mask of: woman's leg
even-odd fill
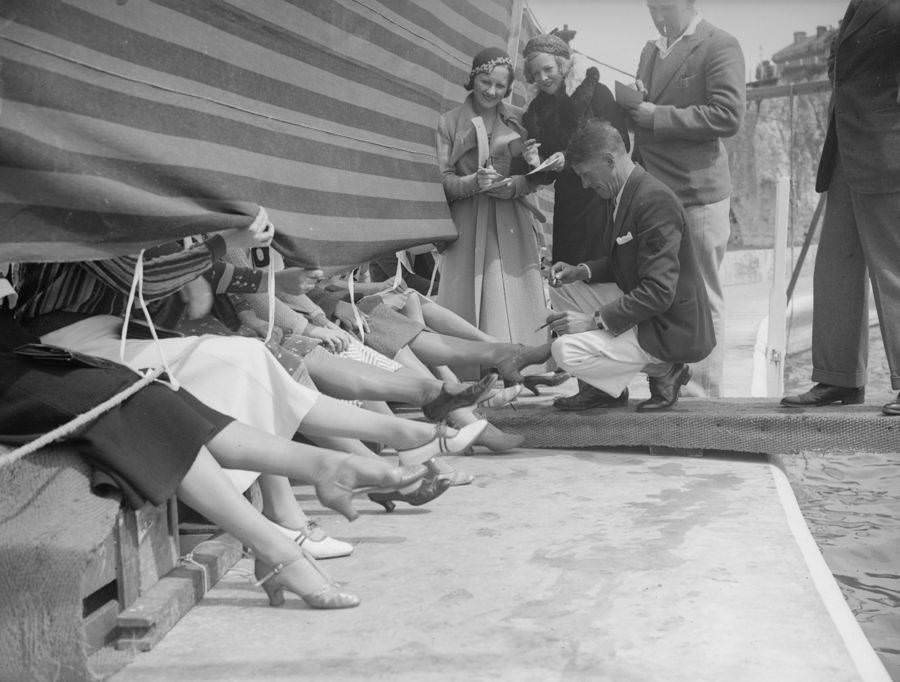
[[[341,513],[353,521],[357,516],[350,502],[353,489],[365,487],[374,487],[399,489],[420,479],[427,473],[424,466],[404,470],[373,458],[364,458],[294,442],[263,432],[238,422],[232,422],[209,441],[207,447],[220,465],[226,468],[247,469],[314,484],[319,499],[323,504]]]
[[[520,360],[525,363],[522,367],[532,364],[539,364],[546,361],[550,356],[550,344],[529,347],[506,343],[494,343],[461,339],[427,331],[423,331],[409,343],[409,347],[428,366],[472,364],[491,365],[498,366],[518,355]]]
[[[432,424],[382,415],[350,405],[345,404],[321,394],[302,421],[299,431],[306,436],[340,436],[385,444],[398,449],[409,449],[427,442],[434,437],[435,428]]]
[[[177,493],[180,499],[251,548],[255,555],[270,565],[285,564],[284,576],[286,585],[299,594],[317,592],[329,583],[308,561],[298,561],[303,556],[300,547],[281,533],[252,506],[234,487],[210,453],[204,447],[199,453],[194,463],[179,485]]]
[[[342,452],[347,452],[356,455],[375,458],[381,461],[381,457],[359,440],[355,439],[332,436],[319,435],[309,439],[318,446]]]
[[[264,474],[260,476],[259,481],[262,498],[262,512],[265,517],[282,526],[293,529],[303,529],[308,522],[308,518],[298,504],[291,485],[288,479],[282,476]]]
[[[454,312],[432,301],[416,295],[411,295],[408,299],[403,311],[415,319],[422,322],[435,332],[464,339],[493,343],[497,343],[498,339],[482,331]]]
[[[314,382],[321,392],[336,398],[352,400],[376,400],[402,402],[420,406],[436,398],[440,394],[443,384],[438,379],[387,371],[375,366],[332,355],[323,351],[310,353],[305,359],[306,366]]]

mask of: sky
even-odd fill
[[[644,0],[525,0],[545,31],[564,24],[577,31],[574,46],[577,50],[598,60],[634,73],[640,52],[645,42],[659,36],[652,23]],[[843,15],[849,0],[697,0],[696,4],[707,20],[735,36],[742,46],[746,60],[748,80],[753,80],[756,64],[792,43],[794,30],[814,34],[817,25],[836,26]],[[600,70],[604,81],[617,75]]]

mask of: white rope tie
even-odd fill
[[[164,370],[169,378],[168,385],[175,391],[180,390],[180,384],[172,372],[158,337],[151,317],[147,308],[143,293],[143,263],[144,249],[139,253],[125,311],[120,341],[119,355],[121,364],[126,365],[125,352],[128,330],[136,291],[142,310]]]
[[[442,257],[440,253],[435,250],[433,251],[434,265],[428,290],[426,296],[430,298],[432,294],[436,280],[437,275],[440,267]]]
[[[397,260],[397,264],[395,274],[391,288],[393,290],[397,290],[403,281],[403,269],[405,265],[404,261],[405,257],[405,251],[398,251],[394,253]]]
[[[268,343],[271,339],[273,335],[275,324],[276,298],[275,283],[275,268],[271,252],[271,247],[266,247],[268,255],[268,272],[267,276],[268,284],[268,317],[266,337],[264,342]]]
[[[364,344],[365,338],[365,334],[362,317],[355,302],[355,293],[354,278],[358,268],[350,273],[348,280],[348,287],[350,302],[354,316],[354,320],[358,329],[360,337],[360,342]]]

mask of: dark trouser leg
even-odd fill
[[[862,194],[851,192],[854,212],[857,220],[859,237],[867,264],[888,364],[891,374],[891,385],[894,390],[900,390],[900,192],[888,194]]]
[[[866,267],[850,190],[839,161],[828,192],[826,210],[815,264],[812,343],[813,381],[844,387],[865,386],[868,349]]]

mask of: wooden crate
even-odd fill
[[[123,508],[119,513],[113,526],[88,565],[82,580],[84,623],[89,652],[94,651],[115,639],[119,613],[129,607],[175,567],[179,557],[177,507],[173,498],[165,504],[157,506],[148,505],[137,511]]]

